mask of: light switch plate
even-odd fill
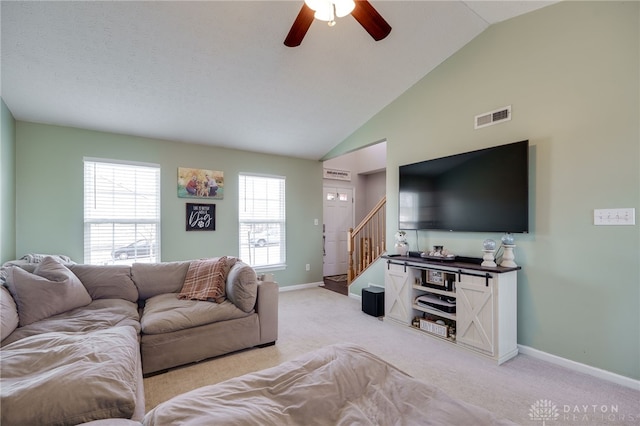
[[[635,225],[635,208],[618,208],[616,209],[594,209],[594,225]]]

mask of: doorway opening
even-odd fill
[[[349,268],[348,232],[364,219],[371,210],[386,194],[386,140],[385,140],[323,162],[324,175],[323,186],[323,280],[327,289],[348,295],[347,275]]]

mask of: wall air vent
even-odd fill
[[[502,122],[511,120],[511,105],[492,111],[475,116],[474,124],[474,128],[477,129],[500,123]]]

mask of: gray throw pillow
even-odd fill
[[[0,340],[4,340],[9,335],[18,327],[19,320],[18,316],[16,303],[6,287],[0,285],[0,321],[1,325],[0,330]]]
[[[255,270],[250,266],[242,262],[237,262],[230,270],[227,277],[226,292],[226,297],[240,309],[246,313],[250,312],[254,309],[257,297],[257,278]]]
[[[6,284],[18,307],[19,325],[25,326],[43,319],[80,307],[88,305],[92,300],[82,283],[69,269],[52,257],[46,257],[36,268],[32,274],[19,267],[11,267],[8,272]]]

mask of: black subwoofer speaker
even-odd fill
[[[362,311],[370,315],[377,317],[384,316],[384,288],[372,286],[373,287],[367,287],[362,289]]]

